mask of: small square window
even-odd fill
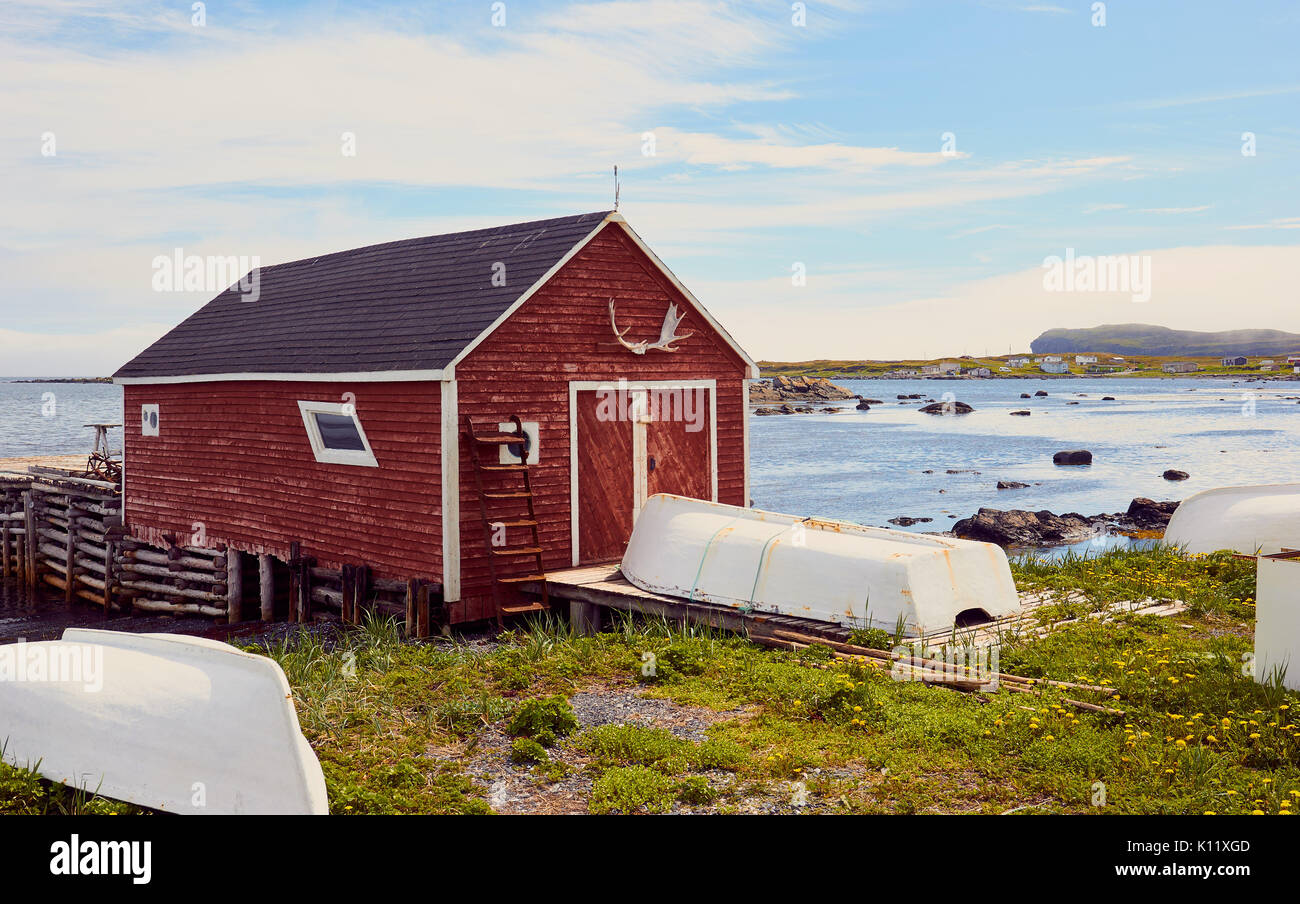
[[[324,448],[330,450],[338,450],[361,451],[367,448],[360,432],[359,425],[354,417],[326,413],[317,411],[313,415]]]
[[[315,459],[322,463],[377,467],[378,463],[372,451],[354,406],[329,402],[299,401],[298,403]]]

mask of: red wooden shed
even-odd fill
[[[615,211],[387,243],[260,269],[256,301],[233,285],[114,374],[125,395],[124,518],[131,535],[156,545],[197,534],[203,543],[289,560],[292,548],[326,568],[365,564],[377,578],[427,580],[438,586],[446,622],[490,618],[521,604],[510,584],[544,571],[620,559],[641,503],[650,494],[669,491],[743,506],[748,500],[748,380],[758,377],[757,366]]]

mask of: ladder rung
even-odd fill
[[[545,574],[532,574],[534,575],[514,576],[501,577],[496,580],[500,583],[520,583],[544,581],[546,580]]]
[[[542,547],[517,547],[515,548],[500,548],[492,550],[493,555],[500,556],[525,555],[537,555],[543,552]]]
[[[513,492],[491,492],[482,494],[484,499],[492,499],[496,500],[503,499],[532,498],[532,493],[524,491],[517,491]]]
[[[489,465],[480,465],[480,469],[489,472],[510,472],[527,471],[527,466],[520,464],[493,464]]]
[[[504,606],[501,608],[501,612],[508,615],[519,614],[528,612],[545,611],[550,607],[542,605],[539,601],[520,605]]]
[[[501,526],[507,528],[533,527],[537,526],[537,522],[531,519],[511,520],[502,521],[489,519],[488,525],[492,527]]]
[[[473,434],[473,439],[481,443],[490,444],[518,444],[527,440],[527,434],[507,433],[494,433],[492,434]]]

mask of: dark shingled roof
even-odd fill
[[[260,296],[256,302],[243,301],[237,284],[226,290],[117,371],[115,377],[149,377],[236,373],[328,373],[440,369],[447,365],[607,216],[607,211],[386,243],[260,269]],[[493,264],[505,264],[505,286],[492,285]]]

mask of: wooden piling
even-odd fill
[[[65,565],[65,604],[72,605],[76,591],[75,562],[78,528],[70,521],[67,528],[66,538]]]
[[[418,591],[416,621],[416,636],[421,639],[429,637],[430,597],[430,587],[426,581],[420,581]]]
[[[354,582],[355,574],[354,565],[344,564],[341,570],[341,620],[343,624],[354,624],[356,620]]]
[[[404,626],[405,636],[410,637],[416,636],[419,585],[416,579],[412,578],[408,580],[405,602],[406,613]]]
[[[39,543],[36,533],[36,520],[32,493],[29,489],[22,494],[24,510],[24,525],[26,585],[34,591],[38,584],[38,575],[36,549]]]
[[[267,554],[260,554],[258,557],[259,575],[260,614],[263,622],[270,622],[274,620],[274,585],[273,558]]]
[[[226,549],[226,572],[227,624],[234,624],[243,620],[243,554],[233,549]]]

